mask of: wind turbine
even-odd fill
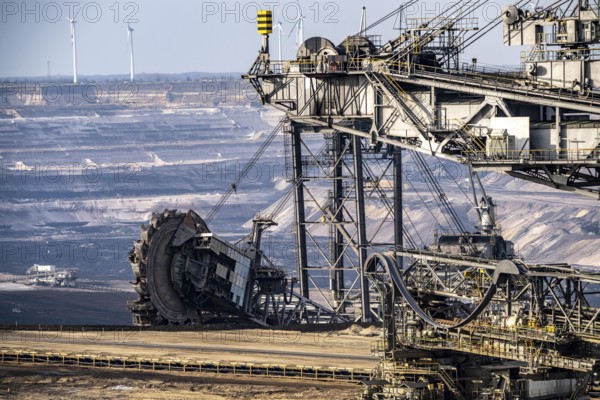
[[[282,42],[281,37],[283,32],[283,28],[281,22],[279,22],[274,26],[276,27],[273,28],[278,29],[278,60],[281,64],[282,61]],[[280,65],[279,69],[281,69],[282,66]]]
[[[304,42],[303,35],[303,22],[305,19],[304,14],[303,16],[302,10],[299,3],[298,4],[298,17],[295,22],[293,27],[288,36],[288,38],[291,36],[295,29],[296,33],[296,50],[298,50],[303,43]]]
[[[71,34],[72,49],[73,57],[73,83],[77,83],[78,82],[77,75],[77,61],[76,42],[75,17],[71,18],[68,18],[70,24]]]
[[[130,50],[130,81],[133,82],[134,80],[134,60],[133,39],[133,33],[134,29],[128,24],[128,38]]]
[[[529,6],[531,7],[532,11],[532,12],[537,13],[541,12],[543,10],[543,6],[539,6],[539,0],[538,0],[534,3],[533,1],[529,2]]]

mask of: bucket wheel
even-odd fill
[[[161,213],[154,213],[148,226],[142,225],[140,239],[135,244],[129,255],[129,259],[136,279],[133,286],[139,296],[138,300],[129,304],[129,308],[133,312],[134,325],[154,325],[165,324],[178,325],[198,322],[199,310],[183,300],[177,288],[181,286],[181,282],[175,282],[174,279],[182,279],[181,275],[174,273],[175,257],[182,245],[176,236],[183,232],[184,236],[191,238],[197,233],[210,232],[202,218],[192,211],[182,213],[175,210],[166,210]]]

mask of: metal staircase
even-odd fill
[[[411,122],[419,131],[422,135],[426,137],[428,131],[427,127],[423,122],[423,117],[418,115],[414,108],[416,107],[410,105],[413,103],[406,92],[389,75],[377,72],[366,72],[366,76],[374,87],[382,91],[389,96],[393,98]]]

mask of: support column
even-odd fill
[[[556,125],[555,130],[555,134],[558,141],[557,146],[559,150],[560,158],[564,158],[567,159],[569,155],[568,151],[569,147],[568,138],[566,132],[562,130],[561,125],[562,120],[561,113],[561,108],[556,106],[555,111],[555,123]]]
[[[330,287],[337,306],[344,296],[344,259],[342,255],[344,252],[344,238],[337,226],[344,221],[344,216],[342,212],[344,198],[343,187],[343,163],[340,162],[344,146],[344,134],[338,132],[334,134],[332,146],[333,154],[333,158],[336,163],[333,173],[333,197],[331,200],[331,210],[335,218],[331,227],[332,233],[331,238],[334,243],[331,243],[332,249],[331,255],[333,268],[330,274]],[[342,306],[341,312],[344,311]]]
[[[393,286],[390,281],[389,283],[383,284],[383,305],[384,309],[382,311],[384,334],[384,340],[386,356],[393,360],[394,355],[394,351],[396,348],[396,342],[397,322],[395,314],[396,313],[395,308],[396,306],[395,295]],[[406,313],[402,313],[403,316],[406,316]]]
[[[430,106],[434,122],[435,129],[442,129],[442,108],[438,107],[437,100],[437,92],[435,87],[431,87],[430,94]]]
[[[403,202],[402,195],[403,197],[402,182],[402,149],[398,147],[394,149],[393,159],[394,167],[394,235],[395,249],[399,251],[403,250],[404,243],[403,242]],[[403,270],[403,257],[396,257],[396,261],[400,270]]]
[[[302,160],[302,146],[300,129],[296,124],[292,122],[292,149],[293,177],[295,184],[294,198],[295,202],[295,221],[296,230],[295,234],[296,244],[296,263],[297,271],[300,287],[300,294],[304,297],[309,298],[308,265],[307,255],[306,236],[304,186]]]
[[[365,272],[365,264],[367,257],[367,247],[366,222],[364,196],[363,163],[361,139],[358,135],[353,135],[354,176],[355,182],[356,226],[357,224],[357,240],[359,259],[359,276],[361,292],[361,301],[362,305],[361,322],[371,322],[370,302],[369,293],[369,284]]]

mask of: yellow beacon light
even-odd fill
[[[268,10],[258,10],[258,16],[257,20],[258,24],[258,30],[259,34],[264,35],[268,35],[272,33],[272,11]]]

